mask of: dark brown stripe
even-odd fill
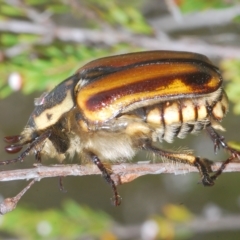
[[[191,90],[187,93],[177,93],[171,96],[179,95],[179,97],[183,97],[183,96],[195,94],[208,93],[212,92],[212,88],[207,85],[211,79],[211,75],[207,73],[203,72],[198,72],[194,73],[174,75],[162,77],[158,77],[149,79],[144,79],[140,82],[129,83],[128,85],[118,87],[104,91],[100,92],[89,98],[86,102],[86,107],[91,111],[95,111],[104,108],[109,105],[116,100],[124,96],[132,95],[138,93],[147,93],[152,91],[156,91],[159,88],[165,88],[170,85],[177,79],[181,79]],[[171,95],[167,93],[162,97]]]
[[[161,120],[160,125],[162,124],[163,128],[163,132],[162,137],[163,139],[165,135],[166,125],[164,115],[164,102],[162,105],[161,103],[159,107],[160,113],[160,122]]]
[[[209,103],[206,99],[205,104],[207,111],[207,116],[205,117],[208,117],[212,115],[212,111],[213,109],[211,105],[209,105]]]
[[[179,99],[177,102],[178,102],[178,108],[179,120],[181,124],[180,127],[179,126],[176,130],[175,136],[178,136],[179,132],[180,133],[182,126],[183,122],[182,107],[182,103]]]
[[[195,116],[194,117],[196,122],[198,119],[198,106],[196,102],[194,101],[193,100],[194,106],[194,114]]]

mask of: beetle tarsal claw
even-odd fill
[[[225,148],[228,148],[227,144],[225,143],[225,139],[224,137],[219,135],[212,126],[208,126],[206,129],[208,133],[214,144],[214,151],[216,154],[218,149],[219,151],[220,147],[227,149]]]
[[[205,186],[213,186],[214,184],[214,182],[215,178],[213,178],[207,175],[208,176],[204,175],[206,176],[203,176],[202,180],[202,184]]]
[[[218,170],[217,170],[211,178],[214,180],[216,180],[222,173],[228,164],[234,160],[235,158],[240,159],[240,151],[237,150],[229,146],[225,141],[224,137],[219,135],[216,131],[212,126],[208,126],[207,129],[208,134],[209,132],[210,137],[214,143],[214,151],[215,149],[216,145],[218,149],[221,147],[230,153],[230,157],[224,161],[222,163]]]

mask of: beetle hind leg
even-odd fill
[[[224,137],[219,135],[216,131],[212,126],[208,126],[206,129],[212,140],[214,144],[214,150],[216,154],[216,150],[220,149],[220,147],[221,147],[226,150],[230,153],[230,157],[222,163],[218,170],[215,173],[211,178],[214,180],[219,176],[220,176],[228,164],[234,160],[236,158],[240,160],[240,151],[238,151],[235,149],[231,147],[224,141]]]
[[[149,142],[143,145],[144,149],[152,152],[162,157],[175,162],[185,163],[196,167],[198,170],[201,176],[201,180],[204,186],[210,186],[214,185],[214,179],[209,175],[212,171],[211,166],[213,163],[212,161],[206,159],[202,159],[198,157],[196,157],[190,153],[183,153],[166,151],[158,148],[154,146]]]
[[[92,154],[91,155],[91,159],[94,164],[97,165],[97,166],[102,173],[103,176],[105,180],[109,183],[112,188],[114,195],[113,200],[112,198],[114,206],[119,206],[121,203],[121,198],[119,194],[118,193],[117,188],[114,182],[111,177],[109,172],[104,165],[96,155]]]

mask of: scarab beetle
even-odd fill
[[[107,57],[95,60],[82,67],[73,75],[65,80],[48,93],[43,95],[36,105],[23,131],[19,136],[8,137],[4,140],[11,144],[5,148],[8,153],[18,153],[25,144],[27,148],[15,159],[4,161],[0,164],[7,164],[18,161],[22,161],[29,153],[35,154],[36,159],[40,161],[42,155],[56,158],[62,161],[68,156],[78,155],[82,162],[91,161],[98,166],[104,177],[113,186],[115,206],[120,204],[120,199],[110,173],[103,163],[130,160],[141,148],[173,161],[193,165],[199,170],[203,185],[211,186],[218,175],[220,175],[227,163],[235,157],[239,157],[239,152],[229,147],[215,130],[223,130],[220,122],[228,110],[228,102],[227,97],[222,87],[222,78],[218,68],[211,63],[208,58],[200,54],[187,52],[163,51],[148,51]],[[220,146],[229,151],[231,156],[223,163],[221,168],[216,173],[211,175],[211,161],[195,156],[188,151],[179,152],[164,150],[157,147],[153,143],[165,141],[172,142],[175,137],[183,138],[189,133],[197,133],[206,129],[214,143],[215,152]]]

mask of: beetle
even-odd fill
[[[61,162],[68,156],[78,155],[83,163],[89,161],[97,165],[104,177],[111,186],[114,193],[114,205],[120,205],[120,199],[114,182],[111,177],[112,171],[106,168],[105,163],[112,163],[118,161],[130,160],[141,148],[169,160],[188,164],[194,166],[198,169],[204,186],[212,186],[227,164],[234,158],[239,156],[239,152],[227,145],[223,137],[218,134],[216,130],[224,130],[220,123],[228,111],[228,100],[222,85],[223,80],[218,68],[214,66],[206,56],[197,53],[170,51],[147,51],[107,57],[95,60],[78,69],[75,74],[65,80],[48,93],[43,94],[36,102],[35,107],[24,129],[20,135],[9,137],[5,137],[5,141],[11,144],[4,148],[9,153],[18,153],[26,144],[27,147],[17,158],[0,162],[0,164],[7,164],[23,160],[29,153],[35,154],[36,160],[41,161],[41,155],[56,158]],[[214,143],[215,152],[221,147],[227,150],[231,155],[222,165],[216,173],[212,174],[212,161],[194,156],[190,151],[170,151],[159,148],[153,143],[165,141],[171,143],[176,137],[185,138],[187,134],[201,132],[205,128]]]

